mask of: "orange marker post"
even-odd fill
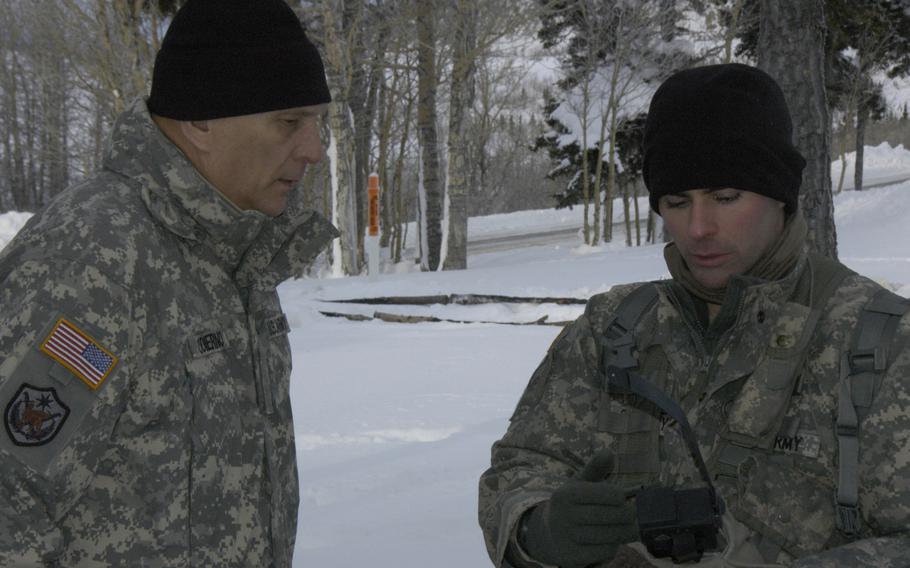
[[[368,182],[368,208],[369,220],[368,231],[365,245],[368,259],[368,267],[369,277],[372,281],[379,273],[379,260],[380,256],[379,239],[379,176],[374,173],[369,175]]]
[[[369,174],[368,183],[369,215],[369,223],[368,236],[379,236],[379,179],[377,174]]]

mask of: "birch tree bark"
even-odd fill
[[[830,172],[830,123],[825,88],[825,43],[826,25],[822,0],[762,0],[760,6],[760,29],[758,47],[758,66],[775,78],[784,92],[793,120],[795,145],[807,161],[800,194],[800,206],[809,226],[808,244],[811,251],[837,259],[837,241],[834,220]]]
[[[421,210],[422,219],[421,225],[425,228],[426,236],[422,264],[423,269],[434,271],[439,267],[442,238],[442,219],[443,199],[438,150],[438,141],[436,99],[437,90],[436,59],[436,40],[434,16],[434,0],[415,0],[418,47],[418,105],[417,110],[418,132],[421,154],[422,185],[425,198],[425,205]]]
[[[444,270],[467,269],[467,245],[469,172],[468,155],[468,134],[474,88],[474,67],[476,36],[476,14],[474,3],[466,0],[456,0],[455,5],[456,27],[450,90],[447,189],[449,202],[448,233],[444,264]]]
[[[343,13],[342,0],[327,0],[321,4],[323,16],[326,76],[332,98],[328,113],[331,141],[329,154],[333,193],[333,222],[341,234],[335,248],[333,259],[336,273],[355,275],[360,271],[357,243],[358,220],[356,213],[355,180],[355,153],[353,121],[348,99],[351,82],[351,59],[341,28],[341,23],[335,15]]]

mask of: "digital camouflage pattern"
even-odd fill
[[[881,287],[856,273],[846,276],[823,307],[809,308],[813,277],[818,275],[817,260],[803,256],[792,273],[779,282],[761,282],[745,277],[732,278],[725,303],[714,322],[729,322],[726,333],[715,336],[701,325],[690,296],[673,280],[658,283],[659,301],[639,321],[634,333],[638,341],[641,374],[680,403],[695,431],[703,456],[732,517],[726,551],[701,560],[710,566],[873,566],[891,568],[910,565],[910,351],[910,317],[903,317],[888,354],[889,365],[867,415],[860,423],[859,489],[864,531],[852,543],[836,528],[834,496],[838,472],[835,423],[842,354],[848,351],[861,309]],[[618,471],[609,479],[626,488],[657,483],[677,487],[703,485],[675,423],[663,421],[652,404],[633,396],[608,395],[600,367],[601,341],[621,299],[641,284],[631,284],[591,298],[584,314],[560,334],[529,382],[504,437],[493,445],[492,464],[480,479],[479,518],[493,564],[507,567],[506,548],[515,549],[515,531],[522,513],[543,500],[601,450],[609,447],[618,457]],[[519,562],[528,560],[518,548]]]
[[[31,220],[0,257],[0,401],[8,431],[0,433],[0,566],[133,567],[288,567],[292,556],[299,497],[289,390],[290,356],[288,328],[274,287],[300,272],[337,233],[326,220],[293,204],[277,219],[254,211],[241,212],[204,181],[180,151],[162,136],[141,100],[118,120],[102,171],[81,185],[68,189]],[[96,390],[38,348],[61,317],[118,358],[109,375]],[[54,423],[42,415],[29,414],[34,426],[22,427],[25,407],[50,415],[34,402],[48,388],[70,412],[51,440],[35,446],[17,444],[9,429],[40,435]]]

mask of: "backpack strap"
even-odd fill
[[[605,370],[611,366],[626,370],[638,368],[637,338],[632,333],[635,327],[641,319],[652,307],[658,299],[657,282],[648,282],[637,288],[624,297],[615,310],[613,318],[606,328],[602,340],[602,369]]]
[[[656,303],[658,298],[657,283],[650,282],[637,287],[626,295],[614,309],[612,316],[600,337],[601,351],[601,375],[603,379],[600,403],[598,409],[598,430],[611,432],[615,441],[613,446],[615,470],[616,475],[625,479],[631,485],[640,484],[645,480],[641,477],[655,475],[659,467],[659,458],[657,450],[657,440],[659,421],[650,412],[623,404],[625,411],[617,414],[615,406],[620,399],[629,402],[631,395],[619,392],[609,384],[607,369],[613,368],[628,371],[637,370],[639,366],[638,338],[634,334],[635,328]]]
[[[859,423],[868,412],[888,364],[889,349],[901,318],[910,308],[910,300],[881,288],[860,313],[850,349],[842,358],[838,397],[836,428],[838,443],[838,477],[836,497],[837,526],[845,535],[852,536],[858,534],[862,528],[858,500]]]

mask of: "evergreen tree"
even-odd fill
[[[547,178],[555,180],[563,179],[567,182],[562,191],[553,195],[557,209],[570,208],[583,203],[582,179],[582,164],[581,147],[577,138],[573,138],[568,128],[558,119],[553,116],[560,102],[550,94],[546,94],[546,101],[544,107],[545,123],[549,130],[537,138],[532,148],[536,151],[542,150],[547,152],[554,166],[548,173]],[[588,149],[588,174],[589,182],[593,183],[599,149]],[[563,140],[572,140],[564,144]]]
[[[862,188],[862,157],[865,140],[864,134],[867,122],[881,120],[887,111],[881,84],[873,79],[879,72],[890,78],[910,76],[910,2],[906,0],[825,0],[824,5],[827,29],[826,42],[826,93],[831,114],[844,116],[849,123],[855,123],[857,161],[855,188]],[[736,32],[741,42],[736,50],[738,55],[756,60],[759,30],[759,0],[746,0],[743,10],[745,24]],[[730,0],[716,0],[721,4],[728,4]]]
[[[675,22],[680,16],[675,0],[645,0],[633,3],[617,0],[539,0],[543,8],[538,36],[545,48],[559,51],[562,57],[558,96],[550,96],[545,105],[545,119],[551,130],[537,140],[536,148],[547,148],[555,165],[549,176],[567,179],[566,188],[556,196],[557,206],[562,207],[581,203],[584,207],[585,243],[597,244],[600,237],[600,220],[603,207],[603,239],[608,242],[612,237],[612,199],[619,195],[622,165],[617,153],[617,136],[623,121],[643,110],[657,85],[669,72],[688,65],[692,54],[682,54],[673,47]],[[593,238],[589,232],[588,208],[593,205]]]

